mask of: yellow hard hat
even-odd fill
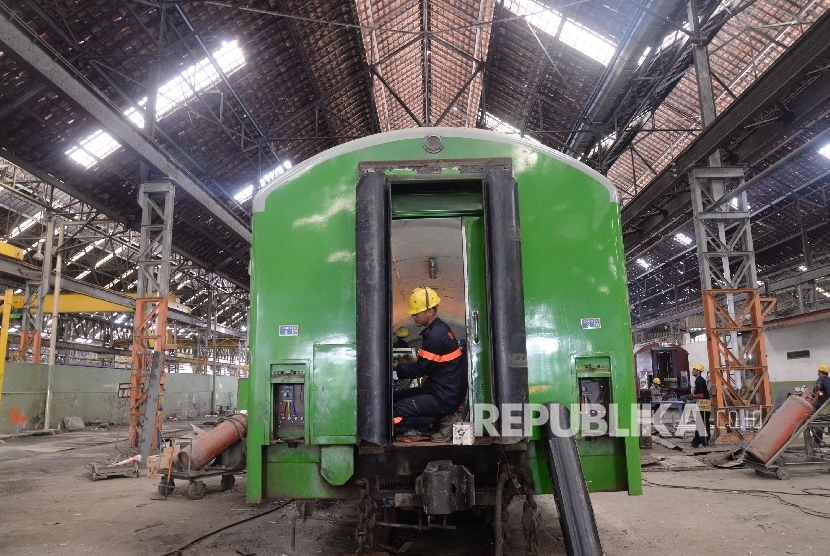
[[[704,369],[704,365],[701,363],[697,363],[693,366],[693,370],[697,370],[702,372]]]
[[[431,287],[421,286],[414,289],[409,298],[407,312],[410,315],[414,315],[439,305],[440,299],[436,292]]]
[[[409,336],[410,334],[408,328],[404,327],[400,327],[396,332],[396,337],[401,338],[405,338]]]
[[[824,364],[820,364],[817,370],[820,372],[826,373],[830,372],[830,367],[827,366],[829,365]]]
[[[661,380],[658,378],[654,378],[653,381],[653,383],[657,385],[661,385]]]

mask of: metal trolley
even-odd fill
[[[791,469],[822,470],[830,470],[830,454],[824,454],[820,451],[816,451],[813,442],[813,429],[821,429],[830,427],[830,414],[820,412],[816,412],[798,429],[794,433],[786,443],[765,463],[754,460],[750,457],[745,457],[744,462],[747,467],[755,470],[758,474],[766,476],[775,476],[779,479],[784,480],[788,478]],[[804,447],[804,455],[786,451],[799,437],[803,437]]]

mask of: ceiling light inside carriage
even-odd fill
[[[437,257],[428,257],[428,270],[429,278],[433,280],[437,279],[438,270],[437,265]]]

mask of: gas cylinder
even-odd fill
[[[247,415],[239,413],[221,420],[213,429],[195,438],[190,445],[178,453],[179,464],[182,469],[199,470],[224,451],[245,437],[247,433]]]
[[[801,397],[792,395],[788,397],[782,405],[771,417],[767,423],[755,437],[746,449],[746,453],[763,463],[767,463],[792,437],[795,432],[805,423],[812,413],[813,407],[808,401]]]

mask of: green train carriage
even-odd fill
[[[563,154],[515,137],[477,129],[421,128],[379,134],[340,145],[299,164],[260,191],[254,200],[250,330],[251,363],[246,404],[249,412],[247,500],[254,503],[272,497],[311,499],[358,497],[358,479],[368,479],[369,493],[380,504],[445,514],[450,509],[500,505],[499,474],[504,468],[533,478],[536,493],[557,493],[557,503],[578,506],[595,537],[592,510],[585,490],[642,492],[637,432],[624,436],[578,434],[576,441],[549,439],[544,427],[493,438],[477,438],[473,446],[397,442],[392,431],[391,333],[403,324],[416,332],[405,310],[409,291],[426,284],[442,297],[438,315],[467,343],[469,417],[475,421],[479,404],[527,403],[577,406],[586,400],[629,408],[635,401],[626,282],[617,194],[606,178]],[[437,485],[434,463],[450,461],[450,475],[465,480],[465,495],[424,490],[424,482]],[[626,408],[617,415],[620,429],[636,429]],[[578,450],[577,473],[565,460],[570,442]]]

